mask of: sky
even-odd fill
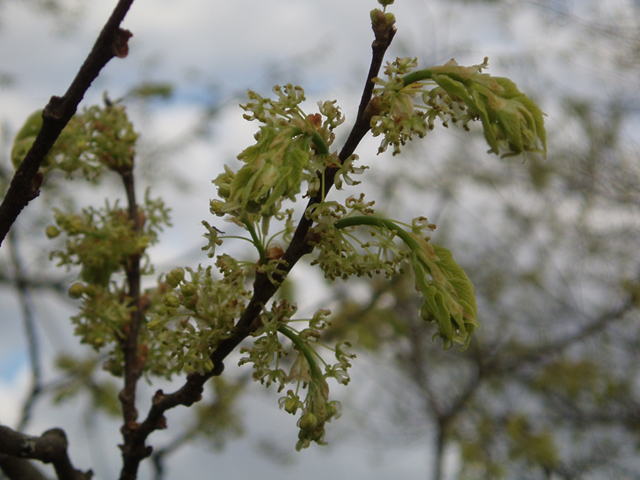
[[[237,96],[252,88],[266,95],[274,81],[300,83],[306,90],[310,111],[318,100],[338,98],[350,124],[368,66],[372,37],[368,12],[377,5],[373,0],[237,0],[217,3],[208,0],[135,1],[122,26],[133,32],[128,58],[111,60],[87,94],[83,106],[99,102],[105,89],[113,99],[124,95],[133,85],[150,80],[174,83],[177,92],[171,101],[132,109],[132,117],[137,120],[150,167],[185,180],[190,189],[177,189],[173,178],[154,177],[152,186],[161,193],[173,210],[173,228],[163,233],[162,243],[151,251],[160,270],[207,259],[198,249],[203,244],[200,220],[209,219],[208,201],[214,193],[210,183],[225,163],[234,164],[236,155],[252,141],[256,126],[243,120]],[[562,64],[555,52],[571,42],[568,32],[548,35],[548,18],[527,7],[530,2],[475,5],[466,2],[399,0],[388,9],[396,14],[398,31],[391,55],[418,56],[426,64],[441,64],[453,57],[461,64],[476,64],[489,55],[492,75],[509,75],[519,85],[538,95],[554,80],[559,88],[589,91],[608,77],[578,56]],[[400,436],[395,446],[350,432],[350,423],[341,419],[328,427],[329,448],[315,447],[297,454],[293,450],[297,436],[294,418],[277,409],[276,393],[266,394],[259,385],[252,386],[256,391],[243,401],[248,434],[217,454],[203,447],[181,451],[170,459],[168,478],[182,478],[181,469],[189,469],[191,478],[217,478],[307,479],[344,478],[352,479],[425,478],[428,467],[425,443],[428,433]],[[46,104],[51,95],[63,95],[116,1],[86,2],[77,0],[77,17],[69,26],[54,16],[39,14],[22,1],[0,3],[0,74],[13,79],[13,85],[0,88],[0,120],[14,133],[30,113]],[[35,435],[55,426],[64,426],[69,436],[71,457],[78,468],[94,468],[99,479],[117,476],[119,431],[116,422],[86,416],[83,399],[66,406],[52,406],[46,401],[39,402],[28,432]],[[0,422],[11,426],[19,417],[20,401],[28,387],[28,359],[17,302],[10,291],[0,289],[0,326]],[[74,305],[47,295],[36,299],[38,333],[45,359],[76,344],[67,322]],[[207,138],[199,138],[175,156],[165,155],[154,165],[153,146],[178,139],[198,121],[207,105],[220,105],[219,115]],[[378,383],[372,362],[365,362],[353,372],[351,389],[385,397],[387,385]],[[384,425],[383,412],[366,412],[356,398],[344,396],[343,416],[367,420],[369,414]],[[536,78],[512,59],[527,55],[541,74]],[[376,142],[365,142],[359,154],[371,156],[374,166]],[[164,432],[151,436],[149,443],[161,446],[170,437]],[[179,425],[186,412],[170,412],[168,425]],[[56,377],[50,362],[43,367],[48,378]],[[142,386],[140,396],[148,399],[154,389]],[[265,440],[273,442],[270,454],[260,450]],[[148,465],[143,468],[140,479],[150,478]],[[555,107],[551,101],[544,108],[551,114]],[[574,5],[558,1],[547,5]]]

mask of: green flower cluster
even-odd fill
[[[107,168],[122,172],[132,170],[135,153],[135,143],[138,136],[127,116],[124,106],[106,101],[105,107],[91,106],[72,118],[42,163],[41,170],[45,175],[55,169],[63,171],[70,177],[75,171],[80,171],[85,178],[94,180]],[[43,124],[42,111],[36,111],[27,120],[16,136],[11,153],[12,164],[17,169],[31,147]]]
[[[337,345],[335,349],[336,364],[328,366],[317,352],[315,347],[320,345],[321,331],[329,325],[327,316],[331,313],[327,310],[319,310],[308,322],[308,327],[299,332],[290,327],[292,317],[296,311],[296,306],[284,300],[278,304],[274,302],[270,311],[264,311],[260,318],[262,325],[254,335],[258,337],[251,348],[243,348],[241,352],[249,355],[241,359],[240,364],[252,363],[254,368],[254,379],[268,386],[274,383],[278,384],[278,391],[282,391],[287,384],[296,384],[295,389],[288,390],[286,395],[279,400],[280,408],[294,415],[300,410],[301,414],[297,424],[300,430],[296,450],[306,448],[313,442],[324,445],[325,424],[341,415],[341,407],[339,401],[329,400],[328,378],[333,378],[339,383],[345,385],[350,381],[347,371],[355,355],[348,351],[349,343],[345,342]],[[279,333],[292,341],[295,359],[286,372],[284,357],[289,354],[280,341]],[[301,400],[301,393],[306,389],[305,399]],[[320,369],[319,363],[324,364],[324,372]]]
[[[122,337],[122,329],[129,323],[131,307],[123,287],[119,287],[112,279],[113,275],[122,271],[133,256],[144,257],[146,248],[157,241],[159,231],[168,223],[168,212],[161,200],[150,199],[147,191],[146,199],[139,211],[139,222],[143,231],[139,234],[135,233],[132,221],[124,210],[120,208],[117,201],[113,206],[107,203],[103,209],[97,210],[91,207],[83,210],[80,214],[64,213],[54,208],[56,224],[47,227],[48,238],[55,238],[63,232],[67,235],[65,250],[53,251],[49,257],[58,259],[58,266],[81,265],[79,282],[73,284],[68,291],[72,298],[82,298],[81,312],[71,320],[76,324],[76,334],[82,338],[82,342],[89,344],[98,349],[117,340]],[[150,273],[152,268],[148,265],[142,268],[142,273]]]
[[[133,308],[124,290],[106,288],[106,287],[94,284],[74,283],[69,290],[69,295],[73,298],[82,298],[81,313],[70,318],[75,327],[74,333],[81,338],[81,343],[90,345],[97,351],[107,346],[115,344],[124,337],[124,330],[129,323]]]
[[[135,206],[136,217],[132,218],[130,209],[121,208],[118,201],[113,204],[106,202],[103,208],[97,209],[90,207],[79,212],[54,210],[55,225],[49,225],[46,229],[47,237],[54,238],[64,233],[66,237],[64,249],[51,252],[50,259],[58,259],[58,266],[80,266],[79,279],[69,288],[69,296],[82,300],[79,314],[71,318],[81,342],[91,345],[96,351],[106,346],[111,348],[109,360],[105,364],[105,368],[116,376],[123,373],[123,354],[119,344],[126,336],[132,313],[137,307],[129,296],[127,284],[120,275],[142,260],[140,274],[151,274],[153,269],[146,256],[146,249],[157,241],[159,233],[169,222],[169,212],[161,199],[151,199],[148,189],[143,204]],[[93,181],[108,169],[129,178],[133,167],[137,135],[127,117],[125,107],[105,100],[105,107],[93,106],[74,116],[43,163],[42,169],[46,174],[54,169],[63,170],[69,178],[79,171],[85,179]],[[30,117],[17,136],[12,152],[12,159],[17,168],[42,126],[42,115],[38,112]],[[148,373],[164,363],[161,359],[162,354],[144,328],[140,332],[138,354]],[[140,307],[147,308],[151,297],[147,294],[140,299]]]
[[[241,106],[245,110],[244,119],[257,120],[263,125],[255,136],[256,142],[237,156],[245,164],[236,172],[225,165],[225,171],[214,180],[220,199],[211,201],[211,212],[219,216],[229,215],[232,220],[250,230],[261,219],[263,236],[267,234],[270,218],[282,216],[282,202],[286,200],[295,201],[298,194],[302,193],[302,184],[307,183],[306,196],[313,196],[321,189],[326,168],[338,169],[336,186],[340,187],[342,183],[355,184],[349,175],[362,171],[353,166],[354,156],[341,164],[336,153],[330,153],[329,149],[335,138],[334,129],[345,121],[335,101],[318,102],[319,113],[305,114],[300,105],[305,99],[303,88],[287,85],[283,87],[277,86],[273,89],[277,99],[265,98],[252,91],[248,91],[250,102]]]
[[[265,98],[252,91],[247,92],[251,101],[241,106],[246,112],[243,117],[249,121],[258,120],[262,125],[255,136],[256,142],[237,156],[245,164],[237,172],[225,165],[224,170],[213,182],[217,187],[218,197],[210,202],[210,210],[213,215],[222,216],[248,231],[260,257],[258,267],[271,277],[280,265],[279,257],[275,254],[274,239],[280,235],[285,242],[289,242],[296,227],[292,219],[293,209],[283,209],[284,200],[295,201],[306,181],[307,185],[305,196],[313,196],[323,188],[324,174],[327,168],[333,169],[335,186],[339,189],[345,184],[350,185],[358,184],[351,175],[362,173],[367,167],[355,167],[356,155],[352,155],[343,162],[339,161],[336,153],[329,153],[329,149],[335,138],[334,129],[344,122],[344,117],[334,101],[318,102],[319,113],[305,114],[300,105],[305,99],[303,89],[288,85],[274,87],[277,99]],[[209,242],[202,250],[208,250],[211,258],[224,237],[221,231],[207,222],[203,222]],[[269,236],[269,229],[273,219],[285,225],[274,235]]]
[[[80,214],[66,213],[54,208],[56,225],[47,226],[47,234],[49,238],[54,238],[62,232],[66,232],[67,238],[65,251],[53,251],[49,257],[59,259],[58,266],[81,265],[80,277],[83,282],[107,287],[113,274],[122,270],[129,258],[136,255],[143,256],[147,247],[157,242],[159,232],[169,223],[169,213],[161,199],[151,199],[147,190],[144,204],[139,207],[138,219],[142,232],[135,234],[133,222],[126,211],[119,207],[119,201],[112,205],[106,202],[103,209],[86,208]]]
[[[214,366],[209,357],[218,344],[232,334],[236,318],[241,317],[251,293],[245,289],[245,272],[239,262],[227,255],[219,255],[215,264],[223,278],[217,278],[213,275],[211,266],[204,268],[200,266],[195,270],[187,268],[190,279],[185,274],[185,270],[181,268],[174,269],[164,277],[164,282],[160,284],[157,293],[161,298],[155,305],[149,316],[150,320],[147,326],[169,357],[167,374],[183,371],[204,373],[211,370]]]
[[[489,65],[487,57],[482,64],[469,67],[459,66],[453,59],[444,65],[412,72],[417,66],[417,59],[400,58],[392,63],[388,63],[385,70],[388,80],[377,79],[373,80],[379,86],[374,92],[375,96],[369,107],[373,115],[371,123],[374,136],[385,135],[378,152],[383,152],[391,144],[394,148],[394,155],[400,152],[400,148],[415,135],[421,138],[434,128],[434,119],[439,118],[446,127],[449,121],[461,124],[466,130],[471,120],[481,120],[485,138],[490,148],[489,153],[499,154],[501,149],[508,151],[501,156],[506,157],[532,152],[546,156],[546,133],[544,125],[543,113],[530,98],[518,90],[517,86],[508,78],[494,77],[481,72]],[[415,105],[414,98],[421,95],[422,105]]]
[[[324,202],[315,206],[308,214],[317,224],[310,231],[310,244],[318,248],[318,256],[312,261],[311,265],[319,265],[328,279],[333,280],[337,278],[347,279],[352,276],[371,276],[383,273],[388,278],[403,271],[408,254],[397,242],[396,232],[385,228],[371,229],[369,238],[365,241],[356,236],[353,231],[362,219],[361,215],[374,218],[373,202],[364,202],[364,194],[357,199],[351,196],[347,199],[344,206],[337,202]],[[355,218],[354,224],[348,225]]]

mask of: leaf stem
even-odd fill
[[[354,216],[341,219],[334,223],[334,228],[341,229],[349,227],[365,225],[385,229],[391,232],[396,232],[396,235],[412,250],[418,250],[419,246],[415,239],[411,234],[392,221],[384,218],[372,216]]]
[[[314,130],[311,134],[311,140],[314,145],[317,149],[319,155],[329,155],[329,150],[327,145],[322,137],[318,132]],[[292,136],[303,134],[309,134],[301,128],[297,127],[297,128],[292,129]]]
[[[278,329],[279,332],[284,335],[292,341],[305,357],[310,366],[313,375],[318,379],[322,379],[322,374],[315,360],[314,354],[310,348],[306,345],[294,331],[287,327],[282,324]]]
[[[416,71],[402,77],[403,84],[405,87],[413,83],[426,80],[432,80],[434,73],[432,69],[423,69],[425,70]]]
[[[253,223],[243,218],[242,222],[245,226],[247,230],[250,234],[252,238],[252,242],[258,251],[260,259],[260,263],[266,263],[266,253],[263,245],[259,238],[253,225]]]

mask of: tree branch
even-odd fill
[[[49,480],[30,460],[18,458],[3,454],[0,454],[0,469],[9,480]]]
[[[39,438],[23,434],[5,426],[0,426],[0,454],[23,459],[35,459],[47,463],[52,463],[59,480],[89,480],[93,475],[92,471],[83,472],[73,467],[67,453],[68,442],[64,431],[57,428],[46,431]]]
[[[167,428],[164,412],[179,405],[188,406],[201,400],[204,383],[212,377],[220,375],[224,369],[223,361],[243,340],[259,327],[257,320],[263,307],[279,288],[280,283],[301,257],[313,251],[306,238],[313,223],[303,214],[292,240],[283,257],[282,275],[273,275],[277,283],[272,283],[266,275],[257,273],[254,283],[254,291],[253,296],[238,322],[232,336],[220,343],[210,357],[214,365],[213,370],[203,375],[195,373],[188,375],[186,383],[178,390],[170,394],[165,394],[162,390],[158,390],[152,400],[152,404],[146,419],[131,432],[134,442],[131,446],[133,455],[126,457],[120,480],[134,480],[140,461],[151,454],[151,447],[145,447],[146,438],[155,430]],[[367,110],[373,91],[373,79],[377,76],[385,54],[390,45],[396,30],[392,23],[374,25],[375,40],[372,45],[372,57],[371,64],[361,100],[358,116],[348,138],[339,155],[341,161],[346,160],[355,150],[359,143],[370,128],[371,115]],[[322,201],[333,185],[336,169],[325,171],[325,189],[309,201],[307,208]]]
[[[120,446],[123,457],[123,465],[122,478],[136,478],[138,460],[151,454],[151,448],[137,442],[137,420],[138,414],[135,403],[137,382],[140,377],[144,364],[139,355],[138,349],[140,325],[142,321],[143,315],[140,299],[141,283],[140,254],[136,254],[130,257],[125,268],[129,290],[128,294],[133,308],[130,315],[130,320],[125,331],[125,336],[120,342],[124,358],[124,387],[119,396],[123,410],[124,423],[121,429],[125,442]],[[142,223],[136,199],[134,180],[131,168],[120,173],[127,194],[129,215],[136,235],[141,235]]]
[[[43,125],[27,155],[13,177],[10,186],[0,207],[0,245],[23,208],[32,200],[39,195],[39,188],[42,182],[42,174],[38,172],[39,167],[64,128],[76,112],[78,106],[84,95],[101,70],[114,56],[125,57],[128,51],[127,41],[133,35],[128,30],[124,30],[119,27],[134,0],[120,0],[99,35],[91,51],[63,97],[53,96],[43,111]]]

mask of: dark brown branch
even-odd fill
[[[60,429],[52,429],[45,432],[39,438],[23,434],[5,426],[0,426],[0,453],[15,458],[40,460],[44,463],[52,463],[59,480],[89,480],[93,475],[91,471],[83,472],[74,468],[68,456],[67,450],[68,444],[65,432]]]
[[[2,454],[0,454],[0,469],[8,479],[13,480],[49,480],[30,460],[18,458]]]
[[[385,55],[386,51],[390,45],[395,35],[396,31],[395,27],[391,24],[386,23],[386,20],[379,18],[377,23],[373,24],[375,39],[372,45],[372,59],[368,75],[359,106],[357,118],[353,128],[340,153],[339,158],[343,161],[351,155],[365,134],[369,131],[371,116],[367,109],[371,100],[374,87],[373,79],[377,77]]]
[[[140,298],[141,282],[140,255],[135,253],[128,261],[125,269],[129,291],[128,295],[133,307],[130,321],[125,331],[125,336],[120,343],[124,358],[124,387],[119,396],[123,410],[124,423],[121,430],[125,442],[120,446],[123,457],[123,467],[121,478],[136,479],[139,460],[151,454],[151,448],[137,442],[137,433],[138,427],[137,420],[138,414],[135,403],[136,397],[136,386],[145,363],[140,357],[138,349],[140,324],[143,318]],[[129,216],[132,222],[134,231],[137,236],[141,233],[142,223],[136,200],[134,178],[131,170],[119,172],[122,178],[128,201]]]
[[[43,111],[43,125],[27,155],[13,177],[10,186],[0,207],[0,245],[23,208],[33,199],[39,195],[39,188],[42,182],[42,175],[38,170],[43,160],[54,144],[63,129],[76,112],[78,106],[84,95],[101,70],[114,56],[123,57],[127,54],[127,40],[132,36],[130,32],[119,27],[134,0],[120,0],[99,35],[91,51],[65,94],[61,97],[53,96]]]
[[[214,365],[214,369],[204,375],[190,373],[185,384],[178,391],[166,395],[162,390],[158,390],[153,398],[152,405],[147,417],[131,434],[135,437],[135,443],[131,445],[132,454],[125,459],[121,480],[134,480],[140,460],[151,454],[151,447],[145,447],[146,437],[155,430],[167,428],[164,412],[179,405],[190,406],[202,398],[204,383],[210,378],[221,374],[224,369],[223,361],[233,350],[259,326],[257,320],[264,306],[278,289],[279,284],[274,284],[264,274],[257,274],[254,284],[253,296],[238,323],[232,336],[220,343],[210,357]],[[358,116],[348,138],[339,155],[341,162],[349,157],[370,128],[371,115],[367,110],[373,91],[373,79],[377,76],[385,54],[392,40],[396,30],[392,23],[374,26],[375,40],[372,45],[372,60],[361,101]],[[306,238],[313,223],[303,214],[292,240],[283,258],[283,275],[274,275],[277,281],[282,280],[302,256],[312,251]],[[309,201],[308,207],[322,201],[333,185],[336,170],[330,170],[325,173],[325,191],[321,192]]]

